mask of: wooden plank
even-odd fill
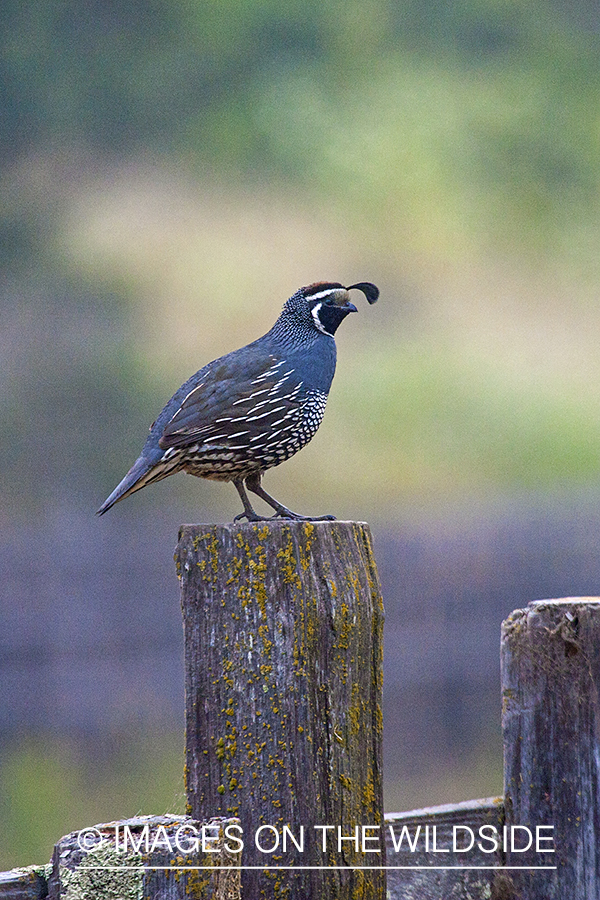
[[[517,865],[557,865],[557,871],[514,872],[513,879],[519,897],[525,900],[596,900],[600,895],[600,598],[567,598],[533,602],[525,609],[517,610],[503,623],[502,644],[503,740],[504,744],[506,812],[507,824],[529,827],[553,826],[555,854],[536,852],[535,840],[529,852],[508,852],[507,863]]]
[[[331,865],[334,871],[244,871],[242,882],[245,897],[336,898],[385,897],[385,874],[380,871],[355,871],[343,866],[384,863],[385,845],[381,842],[378,854],[362,853],[362,835],[357,849],[350,840],[338,844],[337,826],[344,836],[355,835],[355,826],[383,826],[381,740],[382,645],[383,607],[368,525],[349,522],[296,522],[276,520],[257,524],[199,525],[182,526],[176,558],[180,578],[184,627],[186,708],[186,786],[190,813],[201,820],[209,814],[239,815],[244,831],[243,865]],[[271,854],[262,853],[253,840],[262,825],[281,831],[287,825],[298,840],[304,827],[304,850],[299,852],[289,840]],[[332,826],[324,854],[316,826]],[[275,832],[269,832],[261,846],[274,846]]]
[[[0,873],[0,900],[41,900],[47,896],[48,891],[46,867],[29,867],[25,868],[14,869],[8,872]]]
[[[388,866],[426,867],[443,866],[502,866],[501,839],[504,815],[502,798],[489,798],[399,813],[388,813],[385,817]],[[468,900],[488,900],[493,896],[500,899],[503,895],[499,892],[505,880],[504,873],[487,869],[469,870],[456,868],[440,869],[415,869],[388,870],[388,900],[445,900],[449,898],[464,898]],[[492,851],[492,841],[483,840],[479,829],[486,826],[485,837],[496,834],[500,837],[498,850],[486,853],[482,848]],[[461,851],[471,844],[473,835],[473,847],[466,852]]]
[[[240,900],[240,872],[233,867],[241,864],[240,852],[230,852],[236,845],[226,840],[227,826],[240,824],[238,819],[215,818],[204,823],[205,837],[204,850],[201,841],[204,824],[187,816],[141,816],[136,818],[97,825],[65,836],[55,847],[52,860],[52,871],[48,883],[48,900],[161,900]]]

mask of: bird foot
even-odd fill
[[[336,517],[332,515],[326,515],[318,517],[314,516],[306,516],[295,513],[283,507],[281,510],[277,510],[271,518],[273,519],[278,518],[283,518],[301,521],[332,521],[336,520]]]
[[[336,517],[332,515],[326,515],[318,517],[314,516],[306,516],[294,513],[288,510],[276,511],[272,516],[262,516],[256,513],[251,514],[244,512],[234,516],[233,523],[244,520],[251,522],[273,521],[275,519],[288,519],[298,521],[335,521]]]
[[[244,519],[245,519],[249,522],[254,522],[269,521],[274,517],[268,516],[262,516],[254,512],[252,513],[242,512],[234,517],[233,524]]]

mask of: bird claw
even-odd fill
[[[234,517],[233,524],[244,519],[245,519],[249,522],[254,522],[267,521],[272,517],[267,517],[258,515],[257,513],[251,514],[243,512]]]

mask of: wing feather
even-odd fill
[[[218,360],[213,365],[202,370],[200,380],[184,398],[179,408],[165,426],[158,444],[163,449],[180,448],[198,443],[230,447],[247,444],[271,425],[275,426],[298,415],[300,408],[299,392],[302,384],[285,363],[272,354],[265,354],[258,358],[236,358],[238,354],[231,354],[231,358]]]

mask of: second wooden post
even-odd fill
[[[503,624],[502,645],[502,672],[506,826],[521,829],[516,847],[510,843],[506,855],[506,865],[522,867],[511,873],[515,891],[502,896],[531,900],[600,900],[600,599],[590,597],[535,601],[523,610],[515,610]],[[544,835],[538,848],[536,827],[541,826]],[[556,870],[535,868],[541,865],[556,866]]]
[[[176,557],[181,583],[185,649],[186,721],[186,788],[190,813],[201,820],[218,815],[239,816],[243,833],[242,865],[252,867],[242,872],[242,896],[255,897],[385,898],[384,849],[381,764],[383,607],[368,525],[346,522],[276,522],[182,527]]]

